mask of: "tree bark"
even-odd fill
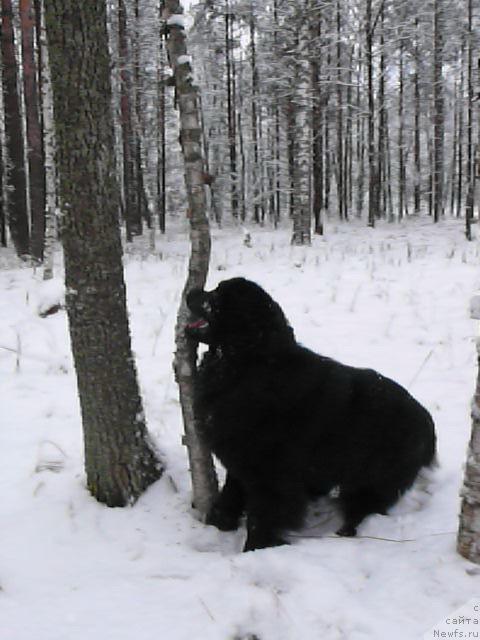
[[[163,14],[167,29],[167,47],[170,64],[174,74],[177,102],[180,118],[180,138],[184,160],[185,178],[189,208],[191,252],[187,278],[178,312],[176,328],[176,349],[174,367],[180,395],[185,431],[185,441],[188,451],[192,481],[193,504],[202,516],[206,515],[217,493],[217,480],[211,454],[201,437],[194,402],[194,389],[196,373],[196,345],[186,337],[185,329],[189,319],[189,314],[186,304],[186,295],[193,288],[204,287],[208,271],[211,244],[207,213],[207,205],[204,180],[205,170],[202,146],[202,134],[200,124],[198,90],[193,82],[191,65],[187,52],[182,6],[178,0],[163,0]]]
[[[462,498],[459,528],[457,540],[457,550],[464,557],[473,562],[480,564],[480,338],[477,338],[477,354],[478,368],[476,386],[472,404],[472,431],[467,453],[463,487],[461,494]],[[471,317],[480,321],[480,295],[476,295],[472,301],[471,310]]]
[[[24,148],[20,100],[18,92],[18,78],[14,36],[12,0],[1,0],[2,14],[1,49],[3,67],[2,74],[4,98],[5,129],[7,133],[6,140],[6,150],[10,165],[8,182],[12,189],[8,199],[8,219],[10,234],[15,249],[18,256],[23,257],[30,254],[30,238],[27,199],[27,186],[24,159]]]
[[[421,148],[420,125],[421,110],[420,97],[420,53],[419,40],[420,34],[418,16],[415,21],[415,23],[414,70],[414,76],[413,80],[414,84],[414,214],[420,215],[421,199]]]
[[[340,0],[337,0],[336,7],[336,53],[337,77],[336,92],[337,96],[336,121],[337,133],[336,166],[337,188],[337,206],[340,219],[346,219],[346,206],[344,190],[344,137],[343,130],[344,126],[343,83],[342,41],[341,26],[341,9]]]
[[[125,0],[119,0],[118,8],[119,12],[118,23],[119,31],[120,83],[121,90],[120,107],[123,144],[123,173],[124,205],[127,241],[131,242],[134,236],[142,235],[142,217],[139,197],[137,155],[133,108],[133,83],[128,41],[127,16]]]
[[[309,35],[308,22],[309,0],[306,0],[302,9],[298,9],[299,15],[297,16],[299,28],[297,48],[295,61],[296,75],[294,95],[295,111],[294,161],[293,174],[294,183],[293,188],[293,232],[291,241],[293,245],[311,245],[311,217],[310,184],[311,127],[311,72],[308,60]]]
[[[57,191],[55,157],[55,137],[53,107],[53,98],[45,22],[44,9],[42,0],[34,0],[35,8],[36,30],[38,58],[39,91],[42,126],[44,143],[45,191],[45,232],[43,252],[43,280],[53,279],[54,269],[54,255],[57,238],[56,205]]]
[[[39,104],[39,94],[37,82],[37,70],[35,61],[34,42],[35,14],[33,0],[20,0],[19,6],[21,23],[23,75],[26,121],[27,155],[29,170],[29,184],[31,227],[30,240],[31,256],[40,263],[43,259],[45,232],[45,172],[43,142]]]
[[[234,72],[235,64],[232,56],[233,40],[233,16],[229,4],[229,0],[225,0],[225,46],[227,81],[227,109],[228,131],[228,139],[230,166],[231,208],[231,213],[234,218],[238,218],[238,187],[237,164],[236,133],[236,106],[235,102],[236,98]]]
[[[444,19],[443,0],[434,0],[434,22],[433,47],[434,51],[433,98],[433,177],[433,209],[434,221],[438,222],[443,215],[444,197],[444,118],[443,75],[443,25]]]
[[[373,41],[374,27],[372,23],[372,0],[366,0],[366,17],[365,21],[366,39],[367,81],[368,101],[368,143],[369,189],[368,220],[368,224],[371,228],[375,226],[375,220],[378,213],[378,178],[375,164],[374,131],[374,120],[375,114],[374,109],[375,105],[374,100],[373,73]]]
[[[131,347],[118,220],[119,196],[115,175],[113,123],[111,105],[110,64],[106,23],[106,2],[78,3],[74,0],[45,0],[46,21],[54,98],[54,109],[57,138],[57,163],[59,171],[62,208],[62,233],[65,261],[66,302],[84,431],[87,484],[92,495],[109,506],[123,506],[133,503],[151,483],[160,477],[162,468],[149,441]]]
[[[475,175],[473,141],[473,113],[474,91],[473,64],[473,13],[472,0],[467,0],[467,100],[467,162],[466,167],[467,193],[465,201],[466,212],[465,219],[465,232],[467,240],[472,240],[472,236],[471,227],[474,214]]]

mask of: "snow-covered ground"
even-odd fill
[[[462,467],[470,429],[469,406],[476,373],[474,338],[477,328],[468,315],[469,299],[479,284],[478,245],[464,241],[460,222],[412,222],[407,225],[381,226],[373,231],[360,226],[328,226],[326,240],[316,238],[311,249],[291,248],[289,231],[252,229],[253,247],[244,247],[242,230],[215,231],[209,285],[239,274],[258,281],[281,303],[301,342],[318,351],[355,365],[373,366],[406,386],[433,413],[438,429],[440,467],[430,480],[429,494],[417,488],[404,497],[390,516],[371,516],[361,528],[357,540],[334,537],[334,518],[325,504],[313,508],[307,527],[293,537],[291,546],[241,554],[244,532],[222,533],[197,521],[190,507],[189,480],[176,387],[172,375],[173,329],[179,295],[183,284],[188,246],[185,234],[171,232],[158,242],[156,256],[136,248],[125,259],[133,342],[149,427],[168,466],[165,475],[131,509],[109,509],[95,502],[85,490],[80,416],[64,311],[41,320],[38,314],[46,301],[58,298],[62,276],[46,286],[32,270],[17,265],[0,251],[0,639],[5,640],[226,640],[253,638],[264,640],[414,640],[474,596],[480,596],[480,570],[456,555],[455,546]]]

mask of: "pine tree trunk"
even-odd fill
[[[399,46],[399,70],[398,93],[398,181],[398,219],[400,220],[404,217],[404,212],[406,188],[405,155],[404,146],[404,129],[405,125],[404,118],[404,41],[402,36]]]
[[[357,140],[356,151],[357,171],[356,192],[357,190],[356,209],[356,214],[357,218],[361,218],[363,214],[364,200],[365,168],[365,118],[363,114],[363,105],[361,88],[363,68],[362,59],[362,50],[360,46],[358,48],[358,69],[357,84],[356,107],[357,114],[356,123],[356,134]]]
[[[313,156],[312,160],[313,164],[312,170],[313,188],[313,207],[314,229],[315,234],[323,235],[323,218],[324,199],[323,186],[324,178],[323,155],[323,116],[326,100],[322,94],[322,88],[320,83],[321,63],[319,59],[313,57],[310,62],[311,71],[312,97],[313,101],[312,110],[312,149]],[[321,14],[318,8],[318,14],[315,15],[315,20],[312,25],[312,34],[313,42],[319,46],[321,35]]]
[[[251,80],[252,87],[251,108],[251,127],[253,147],[253,164],[252,169],[253,191],[253,219],[256,223],[260,222],[260,200],[258,184],[259,174],[259,155],[257,113],[258,91],[258,73],[256,61],[256,45],[255,38],[256,34],[254,6],[252,1],[250,8],[250,50]]]
[[[207,205],[204,181],[205,169],[202,146],[202,134],[200,125],[198,88],[193,83],[191,66],[187,52],[185,32],[183,21],[183,10],[178,0],[163,0],[163,14],[167,27],[167,47],[170,64],[173,70],[180,121],[180,137],[185,169],[185,181],[189,205],[191,252],[187,280],[183,293],[177,319],[176,332],[176,349],[174,367],[179,388],[185,431],[185,442],[188,449],[193,491],[193,504],[205,517],[217,492],[217,481],[211,454],[201,438],[193,400],[196,371],[196,347],[186,336],[185,329],[189,319],[189,314],[186,304],[186,295],[192,288],[199,287],[203,288],[207,277],[210,254],[210,237],[207,214]]]
[[[467,158],[466,169],[467,191],[465,202],[466,211],[465,220],[466,225],[465,230],[467,240],[472,240],[471,226],[474,214],[475,169],[474,164],[473,137],[473,113],[474,91],[473,66],[473,25],[472,0],[467,0],[467,35],[468,39],[467,44]]]
[[[111,102],[110,69],[105,2],[78,3],[74,0],[45,0],[46,21],[54,98],[54,110],[57,135],[57,156],[63,214],[62,237],[64,249],[67,308],[85,440],[85,461],[88,488],[99,501],[111,506],[124,506],[135,501],[150,484],[160,477],[162,469],[149,442],[131,347],[118,220],[119,196],[115,178],[114,141]]]
[[[30,241],[29,222],[27,202],[27,186],[24,159],[24,148],[21,109],[18,91],[18,78],[14,36],[12,0],[1,0],[2,12],[1,48],[3,67],[2,74],[4,97],[4,107],[6,138],[6,149],[10,167],[8,182],[12,189],[8,198],[8,219],[10,235],[18,257],[28,256],[30,252]]]
[[[457,148],[456,162],[457,160],[455,196],[456,194],[454,205],[456,217],[460,217],[462,205],[463,179],[464,147],[464,99],[463,101],[465,79],[464,78],[464,66],[465,48],[464,46],[462,57],[462,66],[461,75],[457,99],[457,132],[456,136]]]
[[[420,67],[419,28],[419,22],[417,17],[415,23],[415,33],[414,62],[415,66],[414,75],[414,162],[414,213],[419,216],[421,205],[421,149],[420,126],[421,109],[420,98]]]
[[[386,121],[387,115],[385,97],[385,71],[386,65],[385,61],[384,30],[384,11],[382,6],[380,13],[381,19],[379,44],[380,48],[380,58],[378,78],[378,107],[377,105],[378,119],[377,154],[376,170],[377,182],[377,187],[376,196],[378,205],[375,216],[377,219],[386,217],[386,149]]]
[[[346,218],[346,204],[344,194],[344,150],[343,127],[343,78],[342,55],[341,24],[341,17],[340,0],[337,0],[336,7],[336,26],[337,30],[336,35],[337,40],[336,47],[337,80],[336,89],[337,98],[336,115],[337,142],[336,157],[337,196],[337,206],[340,219]]]
[[[3,180],[4,170],[3,149],[0,143],[0,246],[7,247],[6,219],[5,216],[4,195]]]
[[[234,74],[234,68],[235,66],[232,54],[233,40],[233,14],[230,9],[229,0],[225,1],[225,47],[227,78],[227,110],[228,132],[228,139],[230,166],[231,211],[233,218],[238,218],[238,189],[236,137],[236,107],[235,102],[236,98]]]
[[[444,17],[443,0],[434,0],[434,25],[433,44],[434,56],[433,95],[433,143],[434,147],[433,152],[433,209],[434,221],[438,222],[443,215],[444,197],[444,110],[443,83],[443,27]]]
[[[140,212],[137,165],[136,159],[137,153],[135,136],[133,106],[132,105],[133,83],[131,66],[128,43],[127,17],[125,0],[119,0],[118,8],[119,12],[118,22],[119,32],[118,40],[119,44],[120,67],[120,89],[121,93],[120,104],[121,121],[123,144],[123,173],[124,205],[127,241],[131,242],[134,236],[142,235],[142,218]]]
[[[374,119],[375,115],[374,110],[374,98],[373,75],[374,71],[373,66],[373,35],[372,12],[372,0],[366,0],[366,18],[365,22],[366,36],[367,83],[368,101],[368,151],[369,185],[368,224],[371,228],[375,226],[375,220],[378,213],[378,201],[377,197],[378,191],[378,178],[376,170],[375,161]]]
[[[33,0],[20,0],[19,6],[21,23],[23,74],[26,120],[27,154],[29,169],[31,232],[30,237],[31,256],[40,263],[43,259],[45,232],[45,175],[43,143],[39,106],[39,97],[34,48],[34,37],[35,17]]]
[[[280,160],[281,156],[280,118],[280,111],[279,104],[278,89],[276,88],[274,101],[275,121],[275,219],[274,223],[276,228],[280,222],[281,208],[281,164]],[[274,20],[274,51],[278,51],[278,29],[279,25],[278,18],[278,0],[274,0],[273,4]]]
[[[157,194],[159,222],[159,227],[162,234],[166,232],[166,103],[164,53],[164,39],[163,34],[159,34],[160,44],[158,72],[157,85],[158,89],[157,96]]]

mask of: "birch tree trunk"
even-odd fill
[[[183,10],[179,0],[163,0],[163,17],[166,22],[167,36],[167,49],[174,76],[177,102],[180,119],[180,138],[184,160],[185,178],[189,208],[191,252],[187,278],[178,312],[176,328],[176,348],[174,368],[179,389],[185,430],[185,443],[188,450],[193,492],[193,504],[202,516],[206,515],[217,492],[217,480],[211,454],[199,435],[198,420],[195,411],[193,394],[196,374],[196,348],[193,342],[186,337],[185,330],[189,317],[185,295],[194,287],[204,287],[208,271],[211,244],[207,213],[207,202],[204,182],[205,178],[198,90],[193,81],[191,64],[187,52]]]
[[[305,14],[298,16],[299,31],[298,38],[297,54],[295,60],[296,74],[295,97],[294,95],[295,109],[294,167],[293,172],[294,183],[293,190],[293,226],[292,245],[311,245],[310,170],[311,138],[311,73],[308,58],[309,37],[308,18],[309,0],[305,1],[303,11],[299,8],[299,12]]]
[[[120,232],[118,223],[119,191],[115,176],[113,117],[111,105],[110,64],[106,23],[106,2],[78,3],[74,0],[44,0],[52,79],[57,144],[57,155],[62,203],[62,237],[65,260],[66,303],[84,432],[86,474],[88,489],[97,500],[111,506],[123,506],[133,503],[149,485],[160,477],[162,470],[148,437],[132,352],[127,312]]]
[[[34,0],[35,8],[36,27],[39,75],[40,103],[44,143],[45,181],[45,235],[43,257],[43,280],[53,279],[54,257],[54,252],[57,239],[56,207],[57,186],[56,181],[55,152],[55,137],[53,111],[53,96],[49,63],[47,39],[46,34],[44,8],[42,0]]]
[[[464,557],[473,562],[480,564],[480,336],[476,343],[478,367],[476,387],[472,403],[472,426],[471,437],[468,448],[463,487],[461,494],[462,498],[459,529],[457,540],[457,550]],[[480,321],[480,294],[473,298],[471,305],[471,317]]]
[[[8,199],[8,221],[11,238],[18,256],[22,257],[28,256],[30,251],[30,239],[27,200],[27,191],[26,174],[24,160],[24,149],[20,98],[18,92],[18,79],[13,22],[12,0],[1,0],[2,14],[1,45],[1,54],[3,66],[2,74],[4,97],[4,107],[6,138],[6,149],[10,167],[8,182],[12,189]]]

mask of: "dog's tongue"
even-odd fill
[[[192,329],[200,329],[208,325],[208,324],[205,320],[201,319],[200,319],[196,321],[188,324],[187,327],[187,328]]]

